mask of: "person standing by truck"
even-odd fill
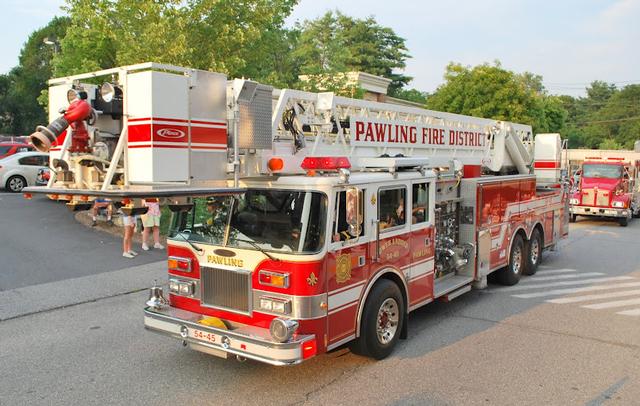
[[[153,248],[158,249],[164,249],[164,246],[160,242],[159,230],[161,214],[159,203],[157,199],[148,199],[143,201],[144,205],[147,206],[148,210],[146,214],[140,216],[143,224],[142,241],[142,248],[145,252],[149,250],[149,246],[147,242],[149,238],[149,231],[153,229],[153,235],[154,243]]]

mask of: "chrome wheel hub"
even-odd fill
[[[519,274],[521,270],[522,256],[522,251],[520,247],[516,247],[515,249],[512,257],[513,261],[512,266],[512,270],[514,274]]]
[[[537,264],[538,260],[539,260],[540,250],[540,245],[538,239],[534,239],[531,243],[531,250],[530,259],[532,264]]]
[[[398,328],[399,316],[400,318],[398,304],[394,298],[387,298],[380,307],[378,312],[376,328],[378,340],[382,344],[387,344],[392,341],[396,334]]]

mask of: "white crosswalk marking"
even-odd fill
[[[546,300],[550,303],[561,304],[575,303],[596,300],[605,299],[628,296],[640,295],[640,288],[635,290],[622,291],[618,291],[607,293],[601,294],[585,295],[565,298]]]
[[[602,285],[593,286],[577,288],[567,288],[533,293],[512,295],[514,297],[526,299],[550,296],[557,296],[576,293],[596,291],[603,290],[607,290],[619,288],[640,287],[640,282],[629,282],[625,283]]]
[[[577,274],[561,275],[545,276],[528,279],[521,281],[521,283],[534,283],[538,281],[545,281],[556,280],[571,279],[584,277],[599,276],[604,275],[604,273],[596,272],[591,272],[589,273]]]
[[[555,269],[543,268],[536,275],[521,280],[519,285],[495,290],[494,292],[511,294],[511,297],[523,299],[544,298],[556,296],[566,296],[558,298],[549,298],[545,302],[556,304],[577,304],[582,308],[593,310],[612,309],[617,315],[634,316],[640,316],[640,308],[635,308],[615,312],[624,306],[633,307],[640,305],[640,281],[637,277],[629,276],[616,276],[608,277],[604,272],[589,272],[581,273],[574,269]],[[591,285],[581,287],[580,285]],[[512,292],[523,292],[512,294]],[[589,292],[596,292],[594,295]]]
[[[595,304],[581,306],[581,307],[591,309],[604,309],[611,308],[628,306],[633,305],[640,305],[640,298],[636,298],[634,299],[630,299],[617,301],[607,302]]]
[[[589,284],[601,282],[616,281],[635,279],[634,277],[628,276],[621,276],[617,277],[613,277],[595,278],[580,280],[572,281],[565,281],[549,283],[535,284],[528,285],[524,286],[517,286],[501,289],[501,291],[510,291],[508,292],[516,291],[527,290],[560,286],[564,286],[579,285]]]
[[[538,275],[543,275],[543,276],[559,274],[577,272],[577,270],[573,269],[560,269],[556,270],[540,270],[538,271]]]
[[[640,308],[636,309],[635,309],[618,312],[616,314],[632,316],[640,316]]]

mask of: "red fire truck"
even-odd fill
[[[39,128],[32,138],[39,149],[55,150],[48,187],[27,189],[66,201],[71,210],[88,209],[95,197],[108,197],[127,214],[144,213],[143,198],[158,198],[174,212],[168,243],[168,284],[151,288],[143,323],[148,330],[169,336],[196,350],[222,357],[233,355],[277,365],[295,364],[348,343],[356,351],[380,360],[390,354],[399,339],[407,336],[407,314],[435,300],[449,301],[473,289],[485,287],[490,273],[501,284],[515,285],[523,275],[535,273],[544,249],[552,249],[568,231],[568,197],[555,172],[533,172],[534,160],[560,162],[560,140],[558,134],[539,134],[534,141],[530,126],[319,93],[274,88],[246,80],[228,80],[220,74],[172,66],[147,63],[51,80],[50,112],[67,109],[62,117],[51,114],[52,125]],[[108,81],[101,87],[81,81],[101,77]]]
[[[621,226],[626,227],[630,218],[639,216],[640,210],[637,181],[638,175],[638,162],[632,163],[627,161],[623,158],[613,157],[604,158],[598,157],[588,157],[583,163],[579,171],[579,180],[575,183],[570,198],[570,221],[575,222],[578,215],[583,216],[592,216],[616,218]]]

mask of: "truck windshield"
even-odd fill
[[[319,252],[324,244],[327,204],[327,196],[318,192],[280,190],[252,190],[238,196],[199,198],[194,199],[194,207],[188,212],[176,213],[173,218],[171,230],[169,234],[171,238],[183,238],[193,242],[249,249],[259,249],[264,251],[309,254]]]
[[[617,179],[622,176],[622,167],[618,165],[596,164],[584,164],[583,167],[582,177],[587,178],[598,178]]]

